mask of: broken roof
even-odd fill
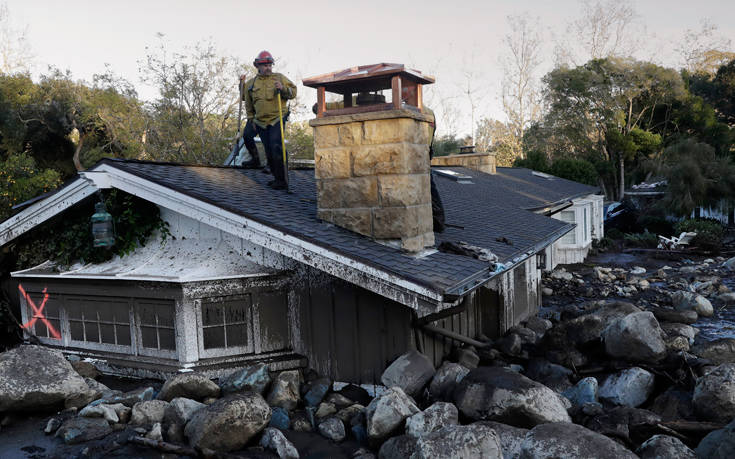
[[[314,171],[310,170],[290,170],[291,194],[272,190],[265,185],[270,177],[258,170],[223,167],[183,165],[165,163],[106,159],[81,174],[98,188],[114,187],[188,215],[210,225],[251,240],[257,244],[372,290],[381,290],[375,285],[394,287],[400,292],[385,296],[419,309],[420,301],[435,304],[456,302],[460,297],[498,274],[491,264],[468,256],[434,251],[411,255],[342,228],[318,220]],[[487,175],[464,168],[452,168],[473,177],[470,185],[439,176],[435,181],[444,202],[447,222],[453,226],[436,235],[437,246],[443,242],[461,242],[488,249],[497,255],[500,263],[510,266],[538,252],[572,229],[572,225],[521,209],[505,195],[502,199],[487,199],[499,194]],[[20,233],[4,223],[0,228],[0,245]],[[33,204],[24,211],[30,214],[43,212],[44,201]],[[68,187],[81,187],[77,181]],[[34,222],[18,217],[28,225]]]

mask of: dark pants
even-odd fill
[[[265,149],[268,165],[274,177],[276,184],[281,185],[286,184],[281,135],[279,122],[261,129],[257,124],[256,128]],[[285,119],[284,121],[284,130],[285,128]]]
[[[254,138],[257,134],[256,128],[254,122],[250,119],[246,124],[244,128],[242,137],[245,145],[252,158],[252,160],[248,163],[253,166],[260,166],[260,159],[256,144]]]

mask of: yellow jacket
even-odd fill
[[[252,120],[261,127],[264,128],[278,121],[279,117],[278,108],[278,102],[275,93],[275,88],[274,81],[279,80],[283,86],[281,97],[282,102],[296,97],[297,89],[295,85],[286,77],[278,72],[267,76],[259,75],[249,80],[245,84],[243,94],[243,99],[246,103],[246,109],[247,119]],[[288,112],[288,105],[283,102],[282,107],[284,117]]]

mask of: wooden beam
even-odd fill
[[[392,104],[395,109],[400,109],[402,101],[401,98],[402,92],[401,79],[399,75],[394,75],[391,80],[392,96]]]
[[[417,98],[417,102],[416,107],[421,111],[423,108],[423,101],[422,86],[421,84],[417,84],[416,93]]]
[[[326,110],[325,89],[324,85],[317,88],[317,118],[323,117]]]
[[[348,108],[353,106],[352,103],[352,93],[348,92],[344,93],[344,105],[343,103],[344,108]]]

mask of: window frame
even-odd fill
[[[253,299],[251,292],[242,294],[221,296],[194,300],[194,308],[196,312],[197,344],[200,359],[223,357],[242,354],[255,354],[255,348]],[[243,324],[247,327],[246,334],[246,345],[242,346],[221,347],[204,349],[204,328],[202,307],[206,304],[211,304],[231,302],[246,301],[245,313],[246,315]],[[227,323],[223,320],[222,326],[224,329],[226,343],[226,332]]]

